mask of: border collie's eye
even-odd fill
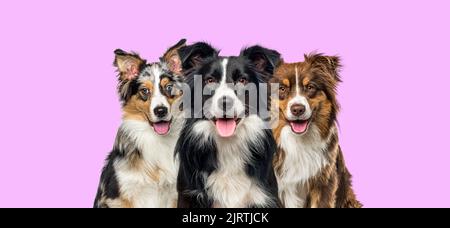
[[[315,88],[313,85],[309,84],[308,86],[307,84],[307,89],[308,91],[312,91],[316,89]]]
[[[279,91],[283,93],[286,92],[286,87],[282,86],[280,86],[279,90],[281,90]]]
[[[205,84],[209,84],[217,82],[216,81],[213,77],[209,77],[205,79]]]
[[[249,81],[245,78],[243,77],[239,79],[238,82],[244,84],[245,86],[248,82]]]
[[[143,95],[149,95],[150,92],[149,89],[146,88],[142,88],[141,91]]]

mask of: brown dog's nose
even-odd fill
[[[304,114],[305,110],[305,106],[300,104],[295,104],[291,106],[291,113],[295,116],[302,116],[300,115]]]

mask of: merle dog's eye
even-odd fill
[[[248,83],[248,80],[245,78],[243,77],[239,79],[238,82],[244,84],[244,85]]]
[[[165,89],[170,96],[172,94],[173,86],[172,84],[167,84],[169,85],[166,85]]]
[[[142,88],[141,91],[142,94],[145,95],[149,95],[150,92],[149,89],[145,88]]]
[[[217,82],[216,81],[213,77],[209,77],[205,79],[205,84],[209,84]]]

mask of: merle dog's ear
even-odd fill
[[[198,67],[202,64],[207,60],[218,56],[219,51],[215,49],[210,45],[204,42],[197,42],[197,43],[180,48],[178,51],[179,56],[181,60],[183,72],[185,72],[197,67]]]
[[[339,72],[342,66],[341,61],[339,56],[326,56],[320,53],[319,54],[313,53],[304,56],[306,62],[310,64],[312,68],[316,70],[329,75],[333,77],[333,79],[340,83],[341,80],[339,74]]]
[[[254,65],[257,70],[263,72],[270,73],[268,74],[273,74],[274,70],[280,63],[282,61],[280,53],[274,50],[268,49],[257,45],[255,46],[249,47],[242,50],[240,55],[245,57],[249,59]]]
[[[177,75],[181,75],[182,70],[182,66],[180,57],[178,53],[178,50],[183,47],[186,46],[186,39],[181,39],[180,41],[168,49],[163,56],[162,58],[161,56],[161,61],[165,62],[171,72]]]
[[[114,51],[115,55],[115,59],[113,65],[118,68],[117,69],[119,73],[119,79],[120,81],[124,81],[126,80],[130,81],[137,77],[139,74],[141,67],[147,62],[141,58],[138,54],[134,53],[128,53],[120,49],[117,49]]]

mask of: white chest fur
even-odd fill
[[[305,202],[306,192],[305,186],[310,178],[318,174],[321,169],[327,164],[327,160],[324,154],[327,146],[326,141],[321,139],[321,138],[318,128],[312,125],[306,135],[297,135],[293,133],[289,126],[286,126],[282,129],[278,146],[284,150],[285,154],[284,162],[279,173],[277,175],[280,197],[286,207],[303,207]]]
[[[177,197],[176,186],[176,180],[178,169],[178,161],[174,157],[174,149],[178,136],[178,132],[171,131],[167,136],[158,136],[147,122],[125,120],[122,125],[121,128],[135,144],[137,148],[142,154],[141,164],[139,166],[128,164],[126,160],[117,160],[114,165],[120,188],[121,195],[130,201],[134,207],[173,207]]]
[[[245,166],[252,158],[249,149],[249,142],[256,143],[261,137],[263,126],[263,122],[258,116],[250,116],[242,120],[236,131],[235,135],[229,138],[222,138],[217,135],[215,127],[208,121],[199,121],[194,128],[194,132],[203,135],[202,139],[206,140],[209,137],[214,137],[217,145],[217,152],[218,168],[210,175],[205,180],[209,196],[214,199],[214,207],[235,208],[247,207],[251,205],[264,207],[268,203],[270,203],[270,199],[265,191],[258,186],[246,173]]]

